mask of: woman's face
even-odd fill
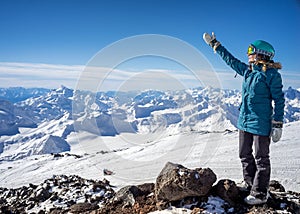
[[[251,54],[253,55],[248,55],[248,62],[251,63],[255,62],[255,61],[257,54]]]

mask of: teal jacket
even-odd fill
[[[283,88],[281,75],[276,68],[269,68],[265,71],[262,70],[262,66],[252,64],[252,70],[250,70],[249,65],[246,64],[237,59],[232,55],[220,44],[216,49],[217,52],[228,65],[240,75],[243,76],[242,95],[242,102],[241,104],[237,127],[241,130],[257,135],[269,136],[271,131],[272,120],[279,121],[283,121],[284,111],[284,105],[285,101],[282,89]],[[274,101],[274,108],[273,110],[272,101]]]

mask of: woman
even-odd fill
[[[275,51],[271,44],[261,40],[257,40],[250,45],[247,52],[248,58],[248,64],[241,62],[228,52],[215,37],[214,33],[211,35],[204,33],[203,38],[222,58],[230,67],[243,77],[242,94],[242,102],[240,108],[240,112],[237,126],[239,130],[239,155],[242,164],[244,180],[242,184],[242,188],[250,190],[250,194],[244,199],[247,204],[253,205],[266,203],[267,201],[271,167],[270,168],[269,148],[271,137],[274,143],[280,140],[282,131],[284,108],[284,94],[282,90],[282,81],[280,73],[278,71],[281,67],[280,63],[275,63],[271,60],[274,57]],[[274,110],[271,102],[274,101]],[[254,143],[254,155],[252,148]]]

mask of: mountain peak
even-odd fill
[[[292,100],[297,98],[299,101],[300,97],[300,91],[296,90],[298,89],[292,89],[294,88],[290,87],[285,91],[285,97]]]
[[[57,89],[56,88],[55,92],[65,95],[67,97],[72,97],[73,95],[73,90],[69,88],[65,87],[67,86],[62,85]]]

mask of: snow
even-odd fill
[[[222,199],[218,197],[214,197],[210,196],[208,199],[207,205],[205,206],[206,210],[205,209],[204,213],[225,213],[225,211],[223,207],[224,203],[226,203]]]
[[[56,120],[52,120],[50,123],[48,122],[41,123],[37,128],[30,128],[22,129],[22,133],[15,135],[11,137],[0,137],[3,138],[3,142],[7,142],[6,143],[3,149],[3,153],[0,154],[0,160],[11,160],[23,158],[32,155],[49,153],[57,153],[71,150],[68,144],[63,137],[66,133],[71,131],[70,129],[70,125],[73,121],[68,120],[68,115],[67,115]]]
[[[71,146],[71,153],[83,155],[82,158],[75,159],[71,156],[60,158],[55,158],[49,154],[29,156],[21,160],[9,161],[1,161],[0,168],[0,186],[9,187],[18,187],[32,183],[40,184],[39,183],[55,174],[75,174],[85,178],[98,179],[102,179],[106,177],[118,189],[126,185],[133,184],[140,184],[146,182],[154,182],[161,169],[167,161],[178,163],[190,168],[203,167],[210,167],[217,175],[218,179],[228,178],[238,182],[242,178],[240,162],[238,156],[238,132],[208,133],[203,132],[187,133],[171,136],[167,133],[161,136],[148,136],[143,135],[139,136],[131,134],[109,137],[98,136],[85,132],[69,134],[67,141]],[[300,180],[299,176],[300,154],[299,139],[297,133],[300,127],[300,122],[295,122],[285,125],[282,140],[275,144],[271,144],[271,152],[272,174],[271,179],[279,180],[287,190],[300,191]],[[101,174],[104,168],[112,170],[115,174],[108,177]],[[153,141],[149,142],[150,137]]]

